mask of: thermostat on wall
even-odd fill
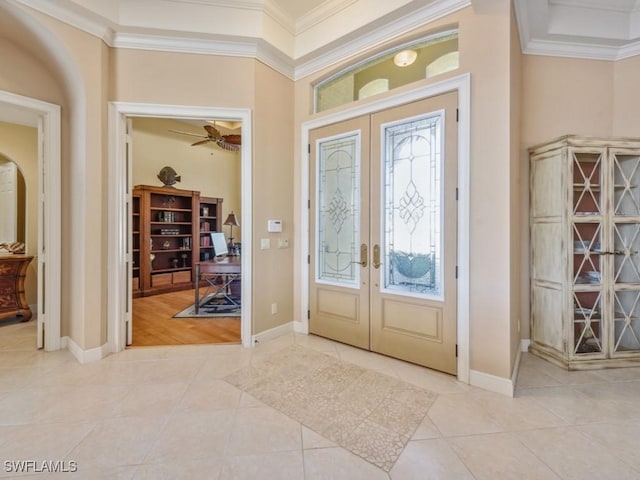
[[[282,221],[280,220],[268,220],[268,232],[273,233],[278,233],[282,232]]]

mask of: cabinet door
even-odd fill
[[[603,286],[606,281],[606,265],[607,257],[604,253],[607,239],[605,223],[607,218],[606,211],[608,203],[606,197],[606,150],[599,148],[590,149],[569,149],[571,189],[572,198],[570,203],[571,233],[572,243],[569,247],[572,264],[570,269],[573,288],[573,310],[570,315],[572,319],[567,337],[569,341],[567,347],[570,358],[583,358],[587,356],[595,358],[604,358],[606,333],[605,318],[607,307]]]
[[[638,253],[640,249],[640,150],[613,148],[609,154],[611,169],[612,201],[611,233],[612,283],[612,321],[610,326],[608,347],[612,357],[622,357],[637,353],[640,349],[640,258]]]

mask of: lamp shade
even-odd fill
[[[236,226],[240,226],[239,222],[235,214],[236,213],[231,212],[228,216],[224,223],[224,225]]]

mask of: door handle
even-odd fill
[[[367,249],[367,245],[363,243],[360,248],[360,261],[355,261],[350,263],[360,264],[364,269],[365,268],[367,267],[367,254],[368,250]]]
[[[380,261],[380,247],[378,244],[374,245],[373,254],[373,260],[372,264],[374,268],[378,269],[382,264]]]

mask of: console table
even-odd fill
[[[25,296],[24,284],[27,268],[34,256],[18,254],[0,254],[0,319],[18,316],[22,316],[22,321],[26,322],[32,318],[32,313],[26,301]]]
[[[241,273],[241,257],[236,256],[199,262],[195,264],[195,313],[198,314],[201,302],[199,288],[201,280],[206,280],[209,285],[215,289],[215,295],[219,295],[223,296],[233,304],[238,304],[229,295],[228,290],[232,282],[240,277]]]

